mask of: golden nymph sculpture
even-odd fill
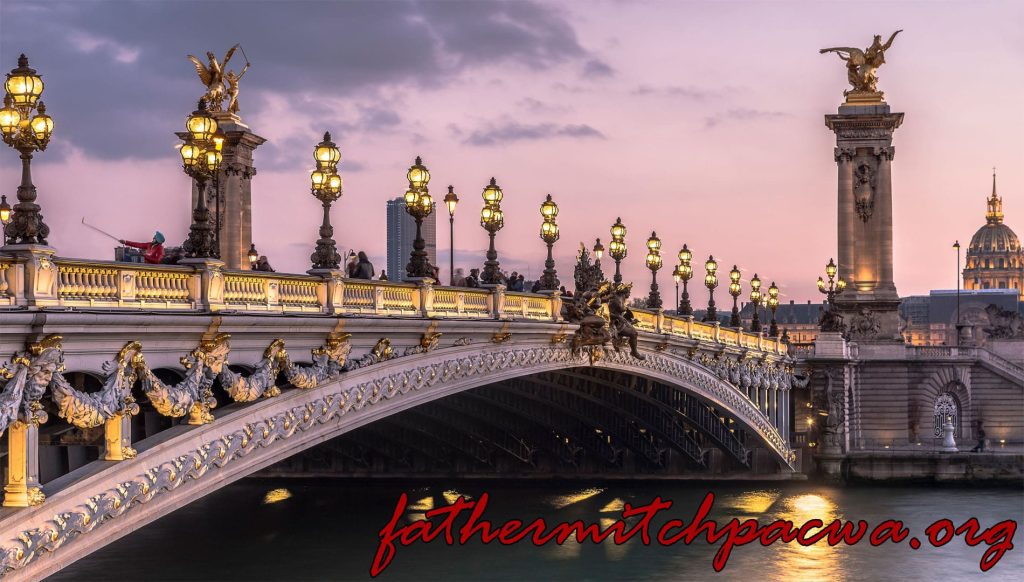
[[[891,46],[895,38],[903,30],[896,30],[883,45],[880,35],[875,35],[873,42],[868,48],[863,50],[852,47],[840,47],[824,48],[818,51],[822,54],[834,51],[841,59],[847,63],[848,75],[848,80],[853,88],[844,92],[844,96],[850,97],[851,93],[868,93],[881,95],[877,88],[877,69],[885,63],[884,54]]]

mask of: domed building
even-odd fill
[[[969,290],[980,289],[1017,289],[1019,297],[1024,291],[1024,254],[1020,240],[1013,230],[1003,222],[1002,199],[997,195],[995,174],[993,174],[992,194],[987,201],[986,224],[977,231],[972,238],[966,256],[966,267],[963,271],[964,288]]]

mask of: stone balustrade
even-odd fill
[[[265,313],[305,313],[331,315],[357,315],[550,321],[561,322],[561,297],[557,294],[536,294],[506,291],[501,285],[489,288],[458,288],[419,283],[343,279],[338,271],[325,271],[307,275],[258,272],[224,269],[220,261],[200,260],[180,265],[158,265],[59,258],[42,255],[32,257],[0,255],[0,309],[109,309],[122,310]],[[785,344],[761,335],[722,327],[717,323],[696,322],[689,317],[666,316],[662,310],[635,309],[636,327],[641,331],[781,354],[788,352]]]

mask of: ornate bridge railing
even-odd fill
[[[223,269],[218,261],[201,260],[187,265],[154,265],[35,256],[32,260],[0,255],[0,308],[41,309],[61,308],[142,311],[208,312],[225,311],[257,313],[445,317],[481,319],[520,319],[561,322],[561,295],[508,292],[501,286],[485,289],[452,288],[427,284],[344,279],[337,270],[314,275],[287,274]],[[635,309],[638,330],[778,354],[787,354],[787,345],[762,335],[724,328],[715,323],[696,322],[690,318],[665,315],[661,310]]]

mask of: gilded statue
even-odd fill
[[[848,74],[848,79],[853,89],[843,93],[847,97],[851,92],[878,93],[877,85],[878,81],[877,71],[880,66],[885,63],[884,54],[891,46],[895,38],[903,30],[896,30],[883,45],[880,35],[875,35],[872,45],[864,50],[852,47],[836,47],[820,49],[820,54],[835,52],[847,64]]]
[[[188,59],[193,63],[201,81],[207,89],[203,97],[208,104],[210,111],[218,112],[223,110],[223,101],[228,94],[228,90],[225,85],[225,70],[236,50],[240,48],[239,43],[229,48],[222,62],[218,61],[213,52],[206,52],[208,64],[204,64],[200,59],[192,55],[188,55]],[[228,74],[228,80],[233,86],[232,103],[234,103],[237,111],[237,83],[248,67],[248,62],[240,74],[236,75],[232,72]]]
[[[240,72],[236,74],[233,70],[228,72],[224,77],[228,86],[227,90],[229,98],[228,112],[236,116],[239,110],[238,99],[239,90],[238,85],[239,81],[249,68],[251,63],[247,62]]]

